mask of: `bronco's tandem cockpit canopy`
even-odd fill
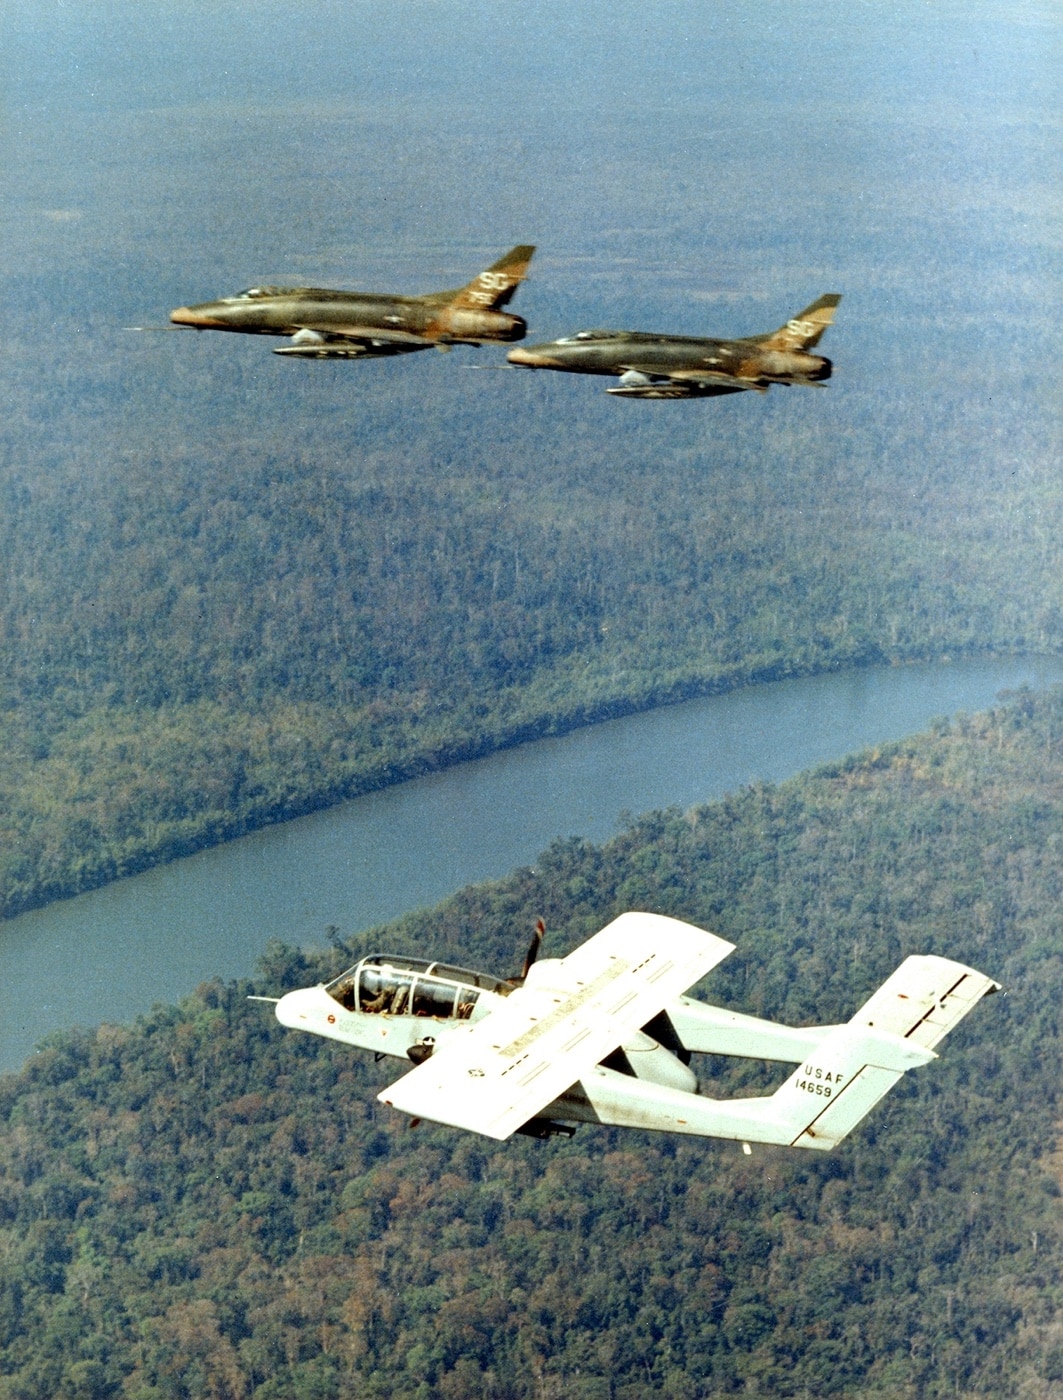
[[[347,1010],[381,1014],[468,1019],[482,989],[504,996],[514,989],[512,984],[482,973],[449,966],[439,962],[374,953],[325,986],[325,990]]]

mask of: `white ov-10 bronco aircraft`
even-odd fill
[[[541,925],[520,978],[507,981],[435,962],[372,954],[330,983],[290,992],[275,1004],[281,1024],[414,1063],[411,1069],[377,1096],[380,1101],[411,1115],[503,1140],[518,1132],[537,1137],[574,1133],[571,1123],[586,1122],[736,1140],[826,1150],[842,1140],[906,1071],[936,1059],[933,1047],[987,994],[1000,987],[990,977],[938,956],[909,956],[847,1024],[797,1029],[703,1003],[682,994],[733,950],[733,944],[684,922],[652,913],[624,912],[567,957],[535,962]],[[727,1101],[702,1096],[690,1062],[693,1054],[712,1054],[796,1063],[798,1068],[774,1094]]]

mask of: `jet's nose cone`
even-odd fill
[[[191,307],[183,306],[172,310],[169,317],[170,321],[176,325],[187,326],[198,329],[209,328],[225,328],[227,322],[219,314],[222,308],[210,303]]]
[[[536,368],[560,367],[561,361],[544,353],[539,349],[534,347],[530,349],[516,348],[507,353],[508,362],[518,365]]]

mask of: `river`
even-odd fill
[[[511,750],[286,823],[88,894],[0,923],[0,1070],[17,1070],[43,1035],[62,1027],[129,1021],[158,1001],[173,1002],[204,980],[248,975],[269,939],[322,947],[329,924],[346,935],[438,901],[464,885],[500,877],[535,858],[555,837],[577,835],[600,841],[615,833],[622,813],[707,802],[756,779],[777,781],[817,764],[918,731],[936,716],[986,709],[1003,689],[1044,687],[1063,679],[1063,658],[1010,658],[861,670],[759,686],[609,722]]]

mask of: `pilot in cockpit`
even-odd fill
[[[332,996],[348,1011],[352,1012],[356,1009],[355,992],[355,986],[353,977],[349,977],[330,989]]]
[[[406,1010],[409,993],[409,976],[397,976],[392,969],[381,970],[375,967],[363,967],[360,980],[360,1010],[369,1013],[399,1015]]]

